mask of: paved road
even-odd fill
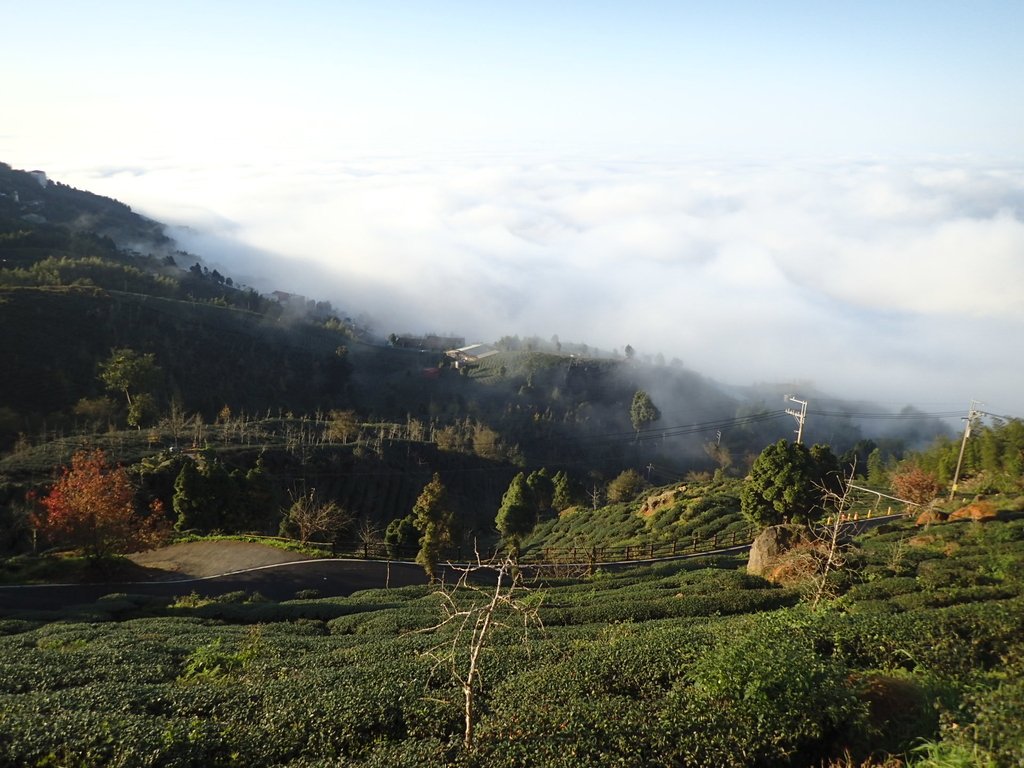
[[[94,602],[102,596],[113,593],[141,594],[173,597],[194,592],[202,596],[215,596],[235,591],[258,592],[269,599],[277,601],[293,599],[300,590],[316,589],[322,597],[345,596],[364,589],[405,586],[427,583],[422,567],[412,563],[356,559],[315,559],[266,566],[221,576],[173,581],[92,584],[20,586],[0,586],[0,614],[29,610],[55,610]],[[668,561],[737,553],[749,549],[750,544],[672,557],[597,564],[601,569],[614,570]],[[857,533],[900,517],[892,515],[847,524]]]

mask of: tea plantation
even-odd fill
[[[433,629],[443,618],[444,593],[429,587],[366,591],[347,598],[318,599],[309,593],[280,604],[239,592],[213,601],[191,596],[173,600],[115,593],[72,614],[25,613],[0,617],[0,764],[14,766],[603,766],[1021,765],[1024,758],[1024,520],[1011,518],[980,522],[948,523],[921,530],[901,523],[867,533],[856,543],[834,585],[840,596],[811,612],[797,587],[783,588],[744,573],[743,558],[677,562],[623,572],[598,572],[587,579],[526,584],[515,610],[500,614],[481,652],[472,747],[464,746],[464,695],[453,673],[468,664],[469,638],[457,622]],[[460,610],[481,605],[487,585],[447,593]]]

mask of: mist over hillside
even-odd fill
[[[454,161],[369,157],[341,163],[263,169],[225,164],[206,168],[79,169],[71,176],[80,183],[116,192],[172,226],[169,232],[185,247],[263,291],[280,289],[323,298],[365,318],[379,333],[440,331],[486,342],[508,335],[574,340],[621,354],[627,343],[647,358],[681,359],[688,367],[736,387],[760,381],[809,384],[850,399],[870,399],[895,409],[912,402],[925,410],[962,410],[973,397],[1011,414],[1024,408],[1013,382],[1024,377],[1019,362],[1003,354],[1006,342],[1024,330],[1019,253],[1024,249],[1023,175],[981,162],[791,162],[781,166],[709,160],[675,160],[654,164],[633,160],[553,159],[538,155],[493,155]]]
[[[335,378],[333,394],[316,395],[309,385],[327,387],[343,361],[312,362],[318,373],[280,379],[264,393],[248,401],[229,376],[212,373],[190,376],[180,363],[196,366],[203,354],[195,343],[209,333],[185,332],[191,320],[178,309],[171,325],[152,302],[135,309],[113,311],[109,323],[125,312],[137,329],[106,341],[82,332],[76,336],[78,367],[70,365],[64,347],[47,341],[46,325],[27,326],[14,356],[46,361],[44,370],[65,367],[63,388],[25,388],[12,404],[25,409],[45,391],[53,393],[41,413],[71,406],[61,398],[99,394],[86,348],[99,357],[107,344],[133,343],[166,351],[161,355],[173,379],[172,390],[209,415],[236,397],[235,406],[252,409],[344,406],[391,419],[456,420],[471,415],[504,413],[505,426],[522,421],[512,432],[532,433],[540,422],[550,423],[549,438],[570,425],[611,444],[630,442],[629,401],[638,389],[648,392],[662,413],[653,433],[645,436],[692,463],[707,464],[706,440],[746,445],[748,451],[778,435],[788,435],[785,394],[812,400],[807,437],[848,448],[867,435],[889,437],[915,447],[946,431],[959,410],[930,407],[898,414],[909,405],[838,399],[810,382],[736,386],[714,381],[684,361],[629,342],[608,350],[553,335],[470,337],[470,341],[487,341],[514,357],[502,363],[428,379],[421,372],[450,362],[439,348],[387,354],[384,329],[432,328],[445,317],[426,310],[422,316],[388,314],[387,307],[334,306],[318,294],[256,292],[251,284],[282,288],[320,277],[327,292],[334,286],[317,264],[284,275],[274,255],[244,244],[231,247],[231,239],[190,229],[189,243],[213,247],[213,255],[183,250],[179,230],[137,215],[125,204],[5,167],[0,201],[10,229],[5,266],[12,267],[22,257],[27,265],[57,249],[79,247],[60,243],[61,232],[98,233],[109,242],[101,252],[114,259],[141,258],[140,265],[171,282],[132,290],[159,294],[170,300],[189,297],[272,314],[260,322],[233,320],[230,333],[248,337],[249,359],[265,340],[284,342],[289,320],[313,323],[318,329],[302,332],[302,348],[346,349],[344,383]],[[443,294],[445,301],[487,305],[486,297],[450,289]],[[771,413],[776,422],[769,431],[759,435],[742,419]],[[231,337],[219,332],[204,342],[210,350]],[[489,326],[474,321],[463,333],[483,333]],[[226,265],[236,262],[248,272],[243,280]],[[235,352],[215,354],[210,360],[231,361]],[[217,388],[195,386],[203,381],[221,381]],[[82,285],[95,284],[96,276],[77,278]],[[651,307],[652,318],[673,307]],[[323,323],[336,323],[325,335]],[[31,232],[14,235],[29,224]],[[313,331],[324,339],[312,343]]]

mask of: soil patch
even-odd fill
[[[128,559],[149,571],[153,580],[209,577],[264,566],[313,559],[307,555],[252,542],[224,541],[200,541],[174,544],[160,549],[129,555]]]

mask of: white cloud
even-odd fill
[[[353,314],[369,312],[385,332],[436,329],[487,340],[514,333],[551,336],[680,357],[698,371],[736,383],[773,379],[812,379],[820,386],[853,395],[954,402],[988,396],[1024,412],[1017,384],[1024,379],[1024,365],[1012,351],[1024,327],[1024,168],[973,164],[792,163],[787,165],[696,162],[592,162],[470,157],[461,161],[385,158],[285,167],[155,168],[148,172],[58,174],[71,184],[118,197],[162,219],[194,225],[220,239],[193,238],[189,246],[246,279],[331,300]]]

